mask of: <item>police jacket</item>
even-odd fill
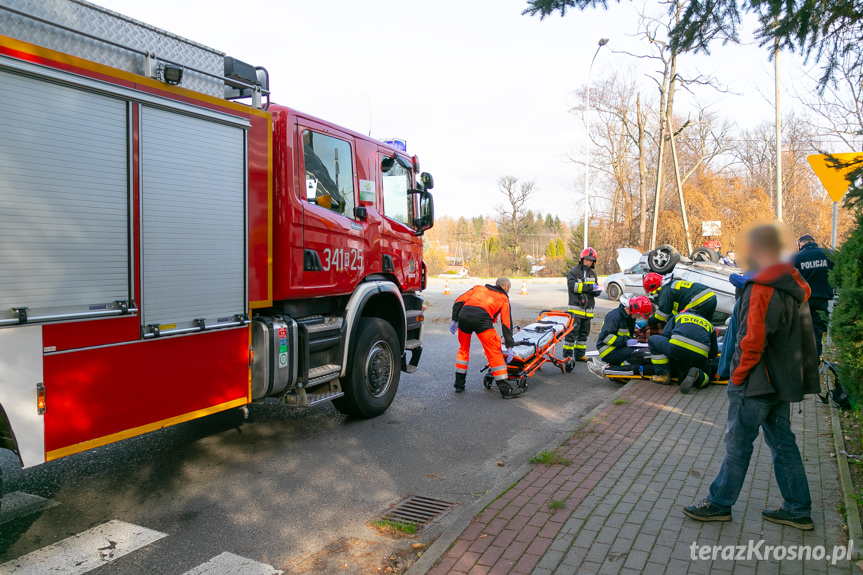
[[[602,359],[617,348],[622,348],[627,346],[627,340],[632,339],[635,327],[635,320],[629,314],[624,305],[620,304],[618,308],[614,309],[605,316],[597,341],[597,348]]]
[[[580,307],[584,309],[591,309],[595,308],[594,289],[597,283],[597,276],[594,270],[590,266],[579,263],[568,272],[567,277],[567,281],[569,296],[569,307]]]
[[[792,265],[783,263],[760,271],[747,281],[735,312],[738,325],[738,336],[731,364],[731,383],[744,386],[744,396],[769,398],[789,402],[800,402],[806,394],[818,393],[820,389],[818,366],[819,361],[808,303],[811,288]]]
[[[689,308],[694,308],[710,299],[715,297],[714,292],[705,285],[695,282],[690,282],[682,280],[673,280],[669,283],[660,288],[659,297],[657,303],[657,308],[650,320],[654,322],[659,321],[668,321],[671,316]]]
[[[707,358],[715,358],[719,352],[716,333],[712,324],[706,319],[692,312],[684,312],[674,316],[667,324],[663,331],[663,336],[670,338],[671,344]]]
[[[833,290],[829,283],[829,272],[832,268],[833,264],[828,255],[828,251],[818,246],[816,242],[809,242],[803,246],[794,258],[794,266],[811,288],[811,298],[820,299],[833,299]]]
[[[507,348],[513,347],[512,324],[510,304],[507,293],[501,288],[495,285],[487,285],[483,286],[475,286],[457,298],[452,309],[452,321],[459,321],[459,328],[466,333],[480,333],[494,328],[494,322],[500,317],[504,342]]]

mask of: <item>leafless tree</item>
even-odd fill
[[[499,178],[497,182],[499,193],[505,197],[505,202],[497,206],[496,210],[498,214],[498,226],[504,233],[504,241],[512,247],[516,256],[520,255],[520,244],[528,210],[525,207],[528,201],[535,191],[535,184],[533,180],[521,182],[515,177],[507,175]]]

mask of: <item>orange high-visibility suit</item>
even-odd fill
[[[513,347],[511,310],[508,295],[504,289],[495,285],[475,286],[475,287],[458,297],[453,306],[452,320],[458,322],[458,339],[460,345],[456,360],[456,383],[460,382],[463,388],[469,362],[471,335],[476,333],[482,345],[494,379],[505,384],[507,380],[507,366],[501,350],[501,340],[494,328],[495,321],[500,317],[504,342],[507,348]]]

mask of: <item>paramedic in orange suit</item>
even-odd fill
[[[457,356],[454,388],[457,393],[464,392],[470,353],[471,335],[476,333],[483,347],[492,374],[503,397],[510,398],[519,396],[523,390],[509,385],[506,365],[513,357],[512,319],[508,295],[511,285],[510,279],[499,277],[494,285],[476,286],[457,298],[453,306],[450,330],[453,335],[458,329],[459,350]],[[507,350],[507,358],[503,356],[501,349],[501,340],[494,328],[494,323],[500,318],[504,340]]]

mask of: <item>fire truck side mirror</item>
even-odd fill
[[[434,224],[434,204],[432,194],[425,190],[411,190],[411,193],[419,194],[420,206],[418,217],[414,218],[414,228],[417,236],[423,235],[425,231],[432,228]]]
[[[434,188],[434,180],[431,174],[427,172],[423,172],[420,176],[420,182],[424,190],[430,190]]]

